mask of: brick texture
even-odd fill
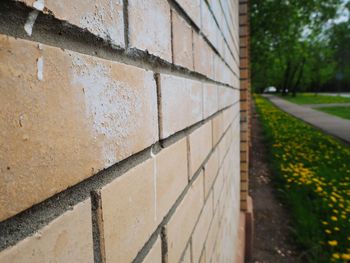
[[[241,243],[251,238],[243,238],[245,228],[239,229],[240,216],[248,207],[250,128],[250,86],[249,11],[247,1],[211,0],[90,0],[62,1],[46,0],[18,0],[5,2],[0,30],[0,36],[0,169],[0,262],[143,262],[147,263],[174,262],[194,263],[233,262],[239,257],[242,261]],[[14,24],[12,20],[20,14],[24,16],[24,22]],[[246,224],[248,234],[252,232],[251,221]],[[31,227],[38,227],[37,231],[31,231]]]
[[[90,200],[87,200],[73,207],[71,211],[67,211],[43,228],[36,234],[21,241],[14,246],[0,252],[0,262],[11,262],[15,263],[36,262],[94,262],[92,246],[91,209]]]
[[[160,99],[160,108],[159,112],[160,116],[160,137],[165,138],[201,120],[202,118],[202,86],[201,82],[174,76],[163,74],[161,74],[159,78]]]
[[[193,69],[193,33],[191,27],[187,24],[185,20],[178,15],[173,9],[172,12],[172,43],[173,59],[173,63],[187,68],[191,70]]]
[[[171,32],[170,9],[168,2],[161,0],[150,0],[146,1],[140,0],[128,0],[129,21],[129,39],[131,47],[147,51],[150,53],[168,61],[171,61]]]
[[[138,252],[153,232],[156,226],[154,198],[154,167],[155,169],[153,160],[149,160],[134,168],[111,183],[103,188],[101,192],[103,216],[104,234],[106,258],[107,262],[114,262],[118,261],[125,262],[131,262],[136,256]]]
[[[21,211],[119,161],[147,147],[157,140],[157,103],[155,82],[152,73],[135,67],[86,56],[73,52],[59,49],[24,40],[19,40],[0,35],[1,53],[0,71],[3,76],[0,80],[1,91],[0,104],[2,133],[0,140],[3,149],[0,153],[3,171],[0,181],[2,191],[0,219],[4,219]],[[43,61],[42,66],[38,66],[39,59]],[[142,134],[137,133],[142,128]]]

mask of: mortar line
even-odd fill
[[[21,3],[15,3],[9,0],[0,1],[0,33],[9,36],[17,38],[36,42],[63,49],[67,49],[72,51],[91,56],[138,67],[160,73],[177,75],[182,77],[219,85],[234,89],[239,89],[239,87],[234,87],[228,84],[214,80],[197,72],[188,69],[164,60],[149,53],[135,48],[129,48],[125,49],[120,47],[115,47],[103,39],[85,30],[41,12],[38,17],[35,24],[32,36],[30,38],[24,31],[22,25],[26,19],[28,14],[32,9]],[[10,5],[13,8],[6,10],[6,4]]]
[[[5,249],[32,235],[43,227],[69,210],[75,205],[90,197],[90,192],[100,189],[128,171],[150,158],[150,150],[153,146],[157,148],[157,153],[161,151],[161,143],[166,144],[168,148],[173,144],[186,137],[189,133],[210,121],[223,111],[239,102],[239,101],[218,111],[204,120],[194,124],[176,133],[161,141],[158,141],[141,151],[123,160],[72,186],[13,216],[1,222],[0,223],[0,251]]]

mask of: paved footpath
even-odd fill
[[[271,101],[271,102],[284,111],[322,130],[327,133],[335,136],[349,143],[350,143],[350,121],[315,110],[308,107],[301,106],[287,101],[276,96],[270,95],[263,95]]]

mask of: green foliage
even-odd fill
[[[350,103],[350,98],[346,97],[336,96],[330,96],[322,95],[311,93],[300,93],[296,96],[288,96],[282,97],[285,99],[291,102],[298,104],[319,104],[338,103]]]
[[[279,190],[280,196],[287,206],[292,218],[293,228],[296,240],[303,250],[301,262],[349,262],[350,258],[350,165],[350,149],[331,137],[326,135],[310,126],[278,109],[265,99],[256,95],[255,100],[269,148],[269,161],[274,172],[273,180]]]
[[[335,74],[337,64],[334,58],[334,47],[328,43],[330,35],[324,33],[325,27],[325,23],[336,16],[337,10],[342,1],[340,0],[295,0],[291,1],[287,0],[270,0],[266,1],[256,0],[251,0],[251,38],[252,76],[253,86],[258,93],[268,86],[275,86],[283,90],[287,90],[295,92],[302,87],[319,87],[329,81]]]
[[[323,108],[318,108],[316,109],[327,113],[333,115],[346,119],[350,119],[350,107],[321,107]]]

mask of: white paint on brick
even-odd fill
[[[38,80],[42,81],[43,79],[43,75],[44,61],[43,57],[39,57],[37,61],[37,74]]]
[[[157,219],[157,160],[156,156],[153,152],[153,147],[151,147],[150,154],[153,161],[153,172],[154,190],[154,220],[156,223]]]
[[[24,26],[24,29],[29,37],[30,35],[31,37],[32,33],[33,27],[39,13],[39,11],[35,10],[34,10],[29,13],[28,17]]]
[[[122,46],[121,36],[123,36],[123,27],[115,25],[120,25],[124,24],[122,15],[118,13],[117,7],[123,4],[121,0],[109,0],[108,7],[104,7],[103,5],[98,6],[98,5],[95,6],[95,10],[93,12],[89,12],[82,16],[80,20],[80,25],[100,37],[108,41],[113,45],[118,46]],[[107,23],[109,19],[112,22]]]
[[[111,77],[110,72],[110,67],[97,61],[91,62],[81,56],[77,56],[70,52],[73,58],[73,83],[81,85],[84,89],[86,109],[86,117],[92,120],[93,128],[93,133],[95,137],[102,136],[106,137],[103,146],[103,157],[106,167],[110,166],[118,161],[116,151],[126,151],[131,148],[132,141],[126,139],[132,130],[136,130],[140,128],[140,123],[133,118],[132,111],[140,112],[141,108],[142,100],[128,83],[119,81]],[[115,149],[115,145],[111,140],[120,142],[118,149]],[[125,153],[119,154],[125,157]]]
[[[152,54],[160,57],[168,61],[171,61],[171,36],[170,13],[170,8],[168,2],[163,0],[150,0],[146,1],[142,0],[128,0],[129,18],[129,34],[131,47],[147,51]]]
[[[40,11],[43,11],[45,6],[44,0],[38,0],[34,2],[33,5],[34,8]]]

